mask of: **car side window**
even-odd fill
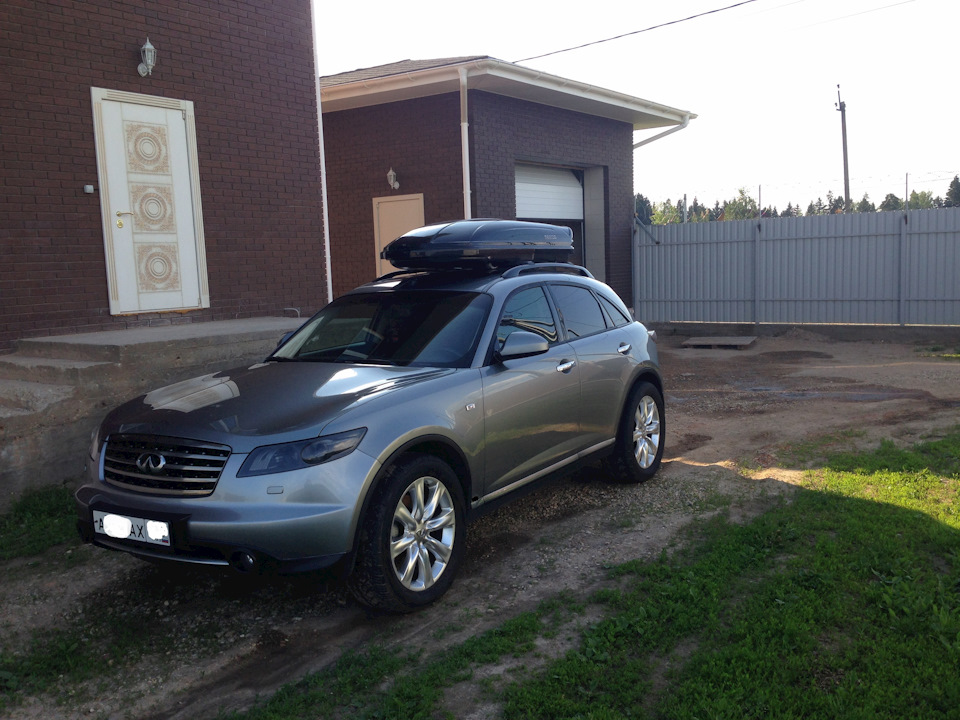
[[[624,314],[621,308],[603,295],[601,293],[599,296],[601,304],[606,311],[608,316],[612,321],[615,327],[620,327],[631,323],[632,321],[629,317]]]
[[[557,329],[549,303],[542,287],[536,286],[519,291],[507,300],[497,330],[497,349],[502,348],[504,342],[511,333],[517,330],[522,330],[532,332],[542,336],[550,343],[555,343],[558,339]]]
[[[585,288],[571,285],[559,284],[551,286],[551,292],[560,312],[569,340],[590,335],[606,329],[607,325],[602,310],[592,292]]]

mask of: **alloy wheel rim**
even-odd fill
[[[634,456],[641,469],[647,469],[654,463],[659,449],[660,441],[660,417],[657,405],[653,398],[645,395],[640,401],[636,409],[633,436]]]
[[[402,494],[394,512],[390,542],[390,557],[396,577],[404,588],[417,592],[425,590],[433,586],[445,570],[450,560],[455,539],[456,520],[452,497],[444,484],[437,478],[426,476],[413,481]]]

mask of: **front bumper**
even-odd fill
[[[83,540],[105,548],[127,552],[144,558],[216,566],[231,565],[242,571],[266,569],[282,573],[306,572],[348,563],[352,556],[360,503],[378,468],[376,461],[357,450],[346,457],[319,466],[268,476],[238,479],[235,475],[245,456],[231,456],[212,495],[198,498],[158,496],[113,487],[99,479],[99,467],[91,468],[89,481],[75,493],[78,530]],[[94,529],[93,511],[166,522],[169,527],[170,545],[164,546],[127,539],[116,539]]]

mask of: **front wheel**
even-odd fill
[[[662,395],[656,387],[648,382],[641,382],[634,387],[629,396],[621,419],[614,451],[608,460],[608,468],[615,479],[624,482],[638,483],[646,481],[656,473],[660,466],[664,449],[664,405]]]
[[[382,482],[364,520],[359,542],[357,563],[350,580],[351,590],[360,602],[371,607],[396,612],[408,612],[435,601],[449,589],[461,562],[465,541],[465,519],[463,493],[457,477],[449,466],[437,458],[426,455],[413,455],[402,459],[393,465]]]

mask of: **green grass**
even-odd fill
[[[578,605],[566,597],[543,603],[535,612],[523,613],[488,631],[427,657],[379,647],[362,652],[350,653],[333,666],[282,689],[267,702],[246,713],[233,713],[222,717],[234,719],[265,720],[329,717],[344,712],[350,716],[402,720],[433,717],[447,687],[471,679],[473,668],[498,662],[505,656],[521,656],[532,652],[535,639],[549,633],[569,613],[577,610]]]
[[[922,355],[928,357],[935,357],[953,361],[960,360],[960,347],[957,347],[951,350],[941,345],[936,345],[924,348],[918,348],[918,352]]]
[[[585,634],[581,647],[550,665],[536,679],[509,688],[506,717],[793,718],[797,717],[900,718],[960,717],[960,522],[956,500],[960,474],[960,432],[949,437],[905,451],[885,442],[873,453],[837,456],[823,470],[809,473],[808,486],[788,503],[741,528],[717,519],[697,527],[698,538],[680,554],[651,563],[628,563],[613,571],[623,583],[594,597],[608,607],[607,618]],[[657,677],[649,659],[674,655],[678,649],[694,648],[663,677]]]
[[[0,560],[37,555],[54,546],[67,542],[78,542],[76,528],[76,515],[72,493],[67,487],[51,486],[29,491],[21,496],[7,512],[0,516]]]

